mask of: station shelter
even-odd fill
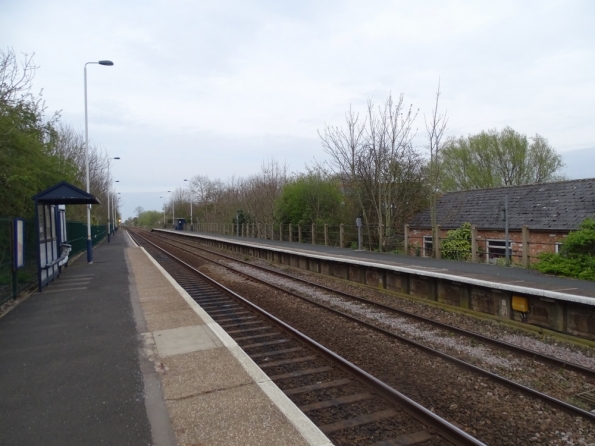
[[[85,205],[101,204],[97,198],[90,194],[65,181],[62,181],[32,197],[35,203],[35,218],[37,229],[38,284],[40,293],[43,287],[59,276],[63,268],[67,263],[71,247],[67,242],[65,205],[87,204]]]
[[[175,220],[175,225],[174,229],[177,230],[183,231],[185,228],[186,221],[185,218],[179,218]]]

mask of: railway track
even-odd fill
[[[386,329],[386,324],[379,323],[377,315],[370,321],[354,315],[353,312],[345,311],[345,306],[337,308],[337,304],[329,303],[329,299],[317,299],[305,296],[305,292],[295,292],[290,284],[280,286],[272,284],[270,278],[256,278],[247,268],[260,271],[280,277],[286,280],[294,281],[325,293],[362,304],[392,314],[396,314],[441,330],[468,338],[474,341],[535,360],[551,367],[553,372],[560,370],[569,370],[581,376],[592,383],[595,379],[595,370],[567,361],[508,343],[466,330],[368,299],[325,286],[281,272],[238,259],[191,243],[185,242],[160,235],[160,239],[182,249],[190,249],[189,254],[201,255],[192,250],[199,249],[204,252],[223,258],[232,263],[242,265],[246,268],[240,269],[228,264],[221,264],[237,273],[243,275],[250,280],[259,280],[282,291],[338,314],[414,346],[418,348],[456,364],[461,367],[487,377],[502,384],[544,401],[551,405],[572,415],[580,416],[595,423],[595,414],[575,405],[511,380],[446,353],[433,346],[418,342],[409,337],[397,334],[394,329]],[[584,391],[585,399],[587,403],[592,396],[592,392]],[[203,256],[204,260],[213,260]]]
[[[447,407],[444,406],[437,410],[441,415],[445,415],[449,418],[457,421],[475,435],[487,442],[491,444],[518,444],[522,443],[524,438],[528,441],[540,440],[540,432],[546,430],[545,426],[538,429],[532,438],[526,431],[531,431],[533,425],[528,429],[525,427],[527,423],[534,423],[536,427],[542,420],[547,421],[554,417],[560,417],[554,412],[552,412],[544,406],[538,405],[531,403],[532,399],[538,398],[545,402],[544,404],[555,407],[572,415],[572,417],[580,417],[587,422],[587,432],[594,419],[593,415],[586,411],[550,397],[547,395],[542,395],[538,392],[512,382],[508,382],[500,377],[483,370],[478,369],[472,365],[459,362],[455,359],[448,358],[440,353],[433,352],[426,346],[419,346],[407,339],[400,339],[400,342],[415,346],[414,349],[418,350],[421,348],[426,350],[426,352],[447,360],[452,363],[456,363],[458,368],[464,367],[476,374],[481,374],[491,380],[507,386],[512,389],[517,393],[520,391],[531,397],[525,401],[521,396],[519,407],[515,408],[511,408],[508,399],[517,399],[520,397],[509,394],[504,395],[501,390],[494,390],[492,385],[487,385],[480,380],[465,377],[464,375],[456,376],[448,383],[443,385],[449,386],[450,385],[460,386],[461,381],[467,389],[462,388],[462,392],[475,391],[481,391],[485,386],[485,394],[488,395],[488,399],[493,397],[493,394],[498,395],[501,401],[497,401],[493,408],[503,407],[501,414],[497,414],[496,416],[509,414],[513,418],[510,424],[517,424],[516,428],[511,427],[504,429],[500,428],[496,433],[492,429],[499,429],[495,426],[489,427],[494,421],[482,419],[479,414],[483,412],[482,408],[468,410],[465,399],[468,394],[462,395],[464,398],[452,397],[447,402]],[[181,236],[176,236],[178,240],[174,241],[171,240],[163,241],[169,244],[173,248],[180,250],[185,250],[188,258],[197,259],[197,249],[207,252],[205,260],[216,263],[221,266],[232,266],[230,265],[223,265],[223,263],[233,263],[233,274],[245,274],[248,281],[255,282],[253,269],[256,266],[252,263],[239,261],[239,259],[227,256],[224,261],[219,260],[217,261],[213,260],[211,256],[216,255],[220,259],[222,254],[214,251],[206,250],[202,246],[198,247],[184,243],[180,240]],[[436,401],[430,402],[426,400],[434,400],[433,395],[432,398],[428,398],[428,394],[435,393],[450,393],[451,389],[446,392],[436,382],[431,385],[423,385],[421,389],[418,384],[413,390],[409,389],[405,392],[409,395],[423,394],[421,397],[415,396],[416,400],[422,401],[429,407],[445,403]],[[334,307],[323,311],[333,311],[338,317],[352,321],[354,324],[361,325],[368,322],[357,320],[351,315],[343,312],[339,315]],[[584,372],[580,366],[574,368],[575,364],[571,364],[567,367],[556,358],[552,358],[556,368],[564,367],[566,369],[573,368],[572,373],[579,373]],[[283,313],[284,308],[293,304],[284,305],[278,304],[277,296],[275,299],[268,299],[274,302],[272,306],[267,309],[276,313]],[[568,436],[575,435],[561,430],[552,433],[553,437],[560,437],[563,441],[559,444],[572,444],[567,441]],[[569,429],[575,427],[570,424],[576,424],[576,428],[579,432],[585,431],[584,424],[580,424],[578,418],[575,418],[574,422],[560,422],[560,426],[568,425]],[[260,279],[270,287],[271,283],[275,281],[271,279],[273,271],[278,276],[278,272],[265,268],[262,274],[266,274],[266,277]],[[390,336],[395,338],[394,334],[377,326],[371,326],[367,323],[367,327],[380,333],[384,336]],[[343,294],[341,298],[351,300],[356,298],[367,307],[369,307],[376,304],[369,301],[362,301],[360,297]],[[304,291],[302,288],[299,298],[311,300],[308,305],[316,304],[320,306],[320,302],[316,302],[304,295],[317,293],[310,291]],[[382,361],[375,357],[370,362],[369,358],[367,363],[360,363],[368,370],[375,370],[375,366],[370,364]],[[340,327],[336,333],[340,333],[344,331],[347,333],[351,330],[346,323],[337,323]],[[282,317],[290,319],[300,313],[296,309],[286,311],[286,316]],[[342,339],[341,343],[345,345],[348,350],[356,350],[358,347]],[[374,349],[384,341],[378,337],[371,345],[370,349]],[[523,352],[524,355],[529,354],[533,360],[540,355],[535,356],[535,352]],[[393,377],[385,373],[383,379],[387,379],[390,384]],[[291,292],[285,284],[282,288],[284,293]],[[401,389],[401,380],[396,384],[393,380],[392,385],[398,384],[395,387]],[[361,329],[354,329],[357,336],[361,336]],[[548,367],[552,367],[550,358],[545,358],[544,363],[551,363]],[[290,276],[284,274],[282,281],[289,280]],[[526,406],[530,409],[524,412],[520,406]],[[318,328],[321,333],[324,327],[314,327],[315,332]],[[289,288],[299,288],[299,286],[294,285],[290,285]],[[415,356],[416,354],[413,350],[408,356]],[[438,373],[436,381],[440,381],[441,376]],[[513,414],[515,411],[523,414],[519,416]],[[243,271],[249,267],[253,272]],[[327,289],[324,291],[329,293],[335,291]],[[344,348],[335,346],[333,350]],[[421,364],[428,361],[420,359]],[[473,382],[471,390],[468,384],[472,382]],[[473,404],[469,401],[468,405],[470,408]],[[390,362],[391,357],[387,357],[387,362]],[[588,375],[590,371],[587,369],[585,374]],[[495,416],[487,414],[487,418]],[[354,337],[352,342],[358,342]],[[469,395],[475,400],[476,396]],[[322,321],[319,325],[326,325]],[[325,333],[323,339],[329,335]],[[453,412],[451,417],[448,412]],[[291,276],[292,281],[296,278]],[[555,441],[550,444],[557,444]],[[435,390],[431,390],[433,385]],[[239,267],[238,268],[238,264],[243,264]],[[534,413],[537,409],[537,415]],[[312,312],[311,309],[306,311]],[[351,355],[350,351],[347,356]],[[400,376],[402,381],[403,375]],[[407,376],[406,381],[410,378]],[[397,368],[400,366],[392,366]],[[585,437],[589,437],[588,433]],[[337,325],[334,329],[337,330]],[[472,419],[469,419],[470,414]],[[495,437],[498,440],[494,441]]]
[[[213,319],[222,327],[259,366],[336,445],[359,444],[388,445],[430,444],[478,445],[483,444],[456,426],[446,421],[372,376],[253,304],[209,278],[136,232],[133,236],[138,243],[146,248],[151,254]]]

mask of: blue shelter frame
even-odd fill
[[[32,197],[35,203],[35,218],[37,229],[38,284],[40,293],[44,285],[58,277],[62,270],[62,266],[66,264],[71,246],[64,243],[67,239],[66,234],[65,205],[80,204],[101,204],[97,198],[90,194],[65,181],[62,181]]]

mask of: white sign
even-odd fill
[[[15,269],[22,268],[24,265],[24,221],[21,219],[14,219],[14,244],[13,242],[14,250],[13,255],[14,261],[14,265]]]

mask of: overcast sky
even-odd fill
[[[301,1],[67,0],[2,0],[0,17],[0,43],[18,53],[34,53],[38,67],[33,90],[42,90],[49,111],[61,110],[62,122],[84,131],[84,63],[104,59],[112,60],[115,66],[88,65],[89,136],[93,143],[120,159],[112,167],[123,202],[123,217],[133,217],[135,208],[162,210],[164,191],[186,186],[183,180],[200,174],[220,180],[257,174],[263,161],[270,159],[286,162],[292,172],[302,171],[313,158],[325,159],[317,132],[327,124],[340,125],[349,106],[364,112],[368,98],[381,104],[391,92],[419,110],[417,144],[423,149],[424,114],[430,114],[439,78],[442,92],[441,106],[449,115],[449,136],[460,136],[509,125],[523,134],[543,134],[560,153],[595,147],[595,1],[373,1]]]

